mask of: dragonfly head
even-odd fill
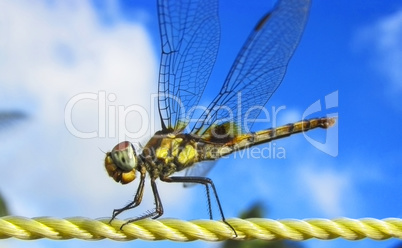
[[[105,167],[110,177],[112,177],[115,181],[120,183],[125,184],[129,183],[135,179],[136,175],[137,161],[137,157],[134,146],[128,141],[125,141],[118,144],[113,148],[111,152],[106,153],[105,163]]]

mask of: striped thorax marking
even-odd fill
[[[159,137],[157,141],[149,142],[145,148],[151,150],[150,155],[154,154],[156,160],[155,162],[161,172],[161,176],[167,176],[177,171],[179,171],[194,164],[194,163],[198,162],[199,155],[197,149],[197,143],[193,139],[189,139],[187,135],[180,135],[169,134]],[[153,154],[152,149],[154,152]]]

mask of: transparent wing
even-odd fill
[[[219,45],[220,33],[218,15],[218,5],[217,0],[195,0],[191,1],[187,0],[176,1],[168,0],[158,0],[159,21],[162,46],[162,54],[160,67],[159,86],[159,100],[158,104],[163,129],[169,129],[182,130],[187,124],[187,119],[192,116],[186,116],[186,112],[198,103],[211,73],[217,54]]]
[[[194,165],[190,167],[185,170],[185,176],[196,176],[203,177],[207,175],[212,168],[213,168],[217,161],[213,160],[211,161],[203,161]],[[191,183],[184,183],[183,186],[186,187],[190,187],[195,185],[197,184]]]
[[[192,133],[200,136],[204,135],[210,127],[218,126],[224,123],[233,123],[233,127],[239,131],[245,131],[249,132],[250,127],[246,123],[252,124],[258,116],[262,108],[273,94],[282,81],[285,74],[288,63],[298,44],[305,26],[307,20],[310,4],[310,0],[280,0],[272,11],[266,14],[255,27],[236,59],[220,92],[213,101],[194,126]],[[247,123],[244,122],[245,117],[247,119]]]

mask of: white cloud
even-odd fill
[[[157,72],[157,57],[154,53],[149,37],[143,26],[118,20],[110,27],[103,27],[88,1],[34,1],[0,1],[1,10],[0,19],[0,106],[9,109],[17,108],[28,112],[29,118],[26,123],[2,136],[0,163],[0,189],[6,198],[12,213],[29,217],[44,215],[62,217],[77,215],[92,217],[110,216],[113,208],[121,207],[131,199],[135,192],[136,185],[120,186],[108,177],[103,167],[104,154],[99,150],[108,151],[118,142],[118,137],[85,139],[73,136],[67,129],[65,125],[64,113],[67,102],[73,97],[82,93],[96,94],[100,91],[105,91],[107,96],[112,93],[116,96],[116,101],[106,101],[106,110],[117,105],[126,107],[135,104],[142,107],[149,113],[150,105],[150,93],[156,92]],[[88,99],[76,103],[71,114],[72,121],[76,128],[84,132],[99,131],[98,101]],[[124,121],[128,129],[135,130],[142,126],[137,114],[131,112]],[[171,202],[180,195],[164,186],[162,193],[169,194],[163,198]],[[146,195],[151,195],[146,203],[146,210],[153,207],[153,199],[148,182]],[[145,136],[137,141],[145,141],[151,134],[149,129]],[[111,136],[109,130],[105,130],[106,136]],[[105,123],[106,128],[115,123]]]
[[[372,63],[382,74],[386,76],[390,84],[388,89],[388,93],[400,95],[402,92],[402,46],[402,9],[392,14],[384,17],[380,19],[368,26],[363,28],[357,35],[356,44],[357,44],[366,48],[369,44],[369,54],[372,55]]]
[[[346,191],[348,194],[352,194],[351,190],[351,186],[350,177],[347,173],[336,171],[329,169],[318,169],[318,167],[305,166],[301,166],[299,171],[300,179],[301,180],[300,185],[304,185],[307,187],[307,191],[311,196],[316,207],[326,216],[337,217],[342,216],[344,212],[342,208],[342,201]]]

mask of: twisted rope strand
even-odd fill
[[[213,241],[220,241],[229,239],[244,240],[256,239],[269,240],[285,239],[299,241],[314,238],[325,240],[340,238],[351,240],[359,240],[365,238],[380,240],[395,238],[402,239],[402,219],[390,218],[381,220],[370,218],[357,219],[341,218],[331,220],[327,219],[307,219],[303,220],[291,219],[277,220],[257,218],[247,219],[228,219],[227,221],[236,231],[239,236],[235,237],[233,232],[224,222],[211,220],[200,220],[186,221],[174,219],[163,219],[157,220],[147,219],[128,224],[120,231],[120,227],[125,221],[116,219],[109,225],[109,219],[100,219],[96,220],[79,217],[62,219],[49,217],[28,218],[15,216],[0,217],[0,240],[12,237],[19,239],[30,240],[45,238],[59,240],[65,240],[73,238],[87,240],[98,240],[107,238],[112,240],[125,241],[138,239],[147,240],[159,240],[186,241],[200,240]]]

